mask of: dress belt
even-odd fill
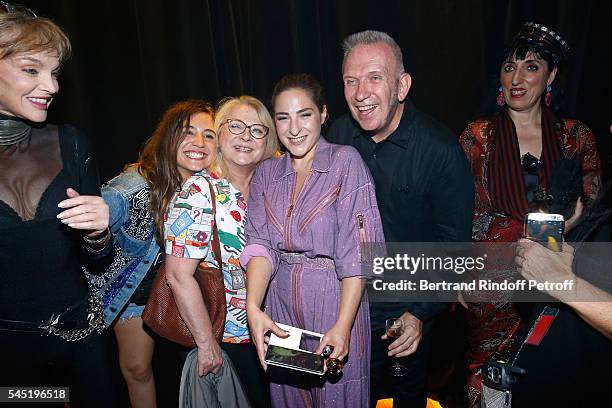
[[[43,333],[43,329],[41,328],[42,322],[19,321],[0,319],[0,332],[6,331],[11,332]]]
[[[280,254],[280,259],[284,262],[290,264],[303,264],[307,266],[312,266],[322,268],[327,268],[331,269],[335,268],[335,264],[333,259],[325,257],[320,257],[310,258],[305,255],[301,253],[289,253],[285,252]]]
[[[42,321],[25,321],[4,319],[0,318],[0,332],[16,332],[35,333],[48,334],[48,328],[53,325],[60,325],[64,323],[63,320],[71,312],[87,304],[87,300],[82,300],[70,306],[61,313],[57,315],[53,314],[50,318]]]

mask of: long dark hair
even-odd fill
[[[154,217],[155,223],[155,238],[162,246],[164,231],[164,216],[168,206],[178,188],[182,185],[183,181],[177,167],[177,154],[178,148],[184,137],[184,129],[189,126],[191,116],[198,113],[208,113],[214,120],[214,108],[207,102],[200,100],[189,100],[176,103],[165,112],[152,135],[145,143],[137,163],[138,172],[147,180],[150,186],[150,210]]]

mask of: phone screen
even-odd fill
[[[525,235],[546,246],[551,250],[560,251],[563,239],[564,225],[564,219],[547,219],[544,217],[539,217],[543,219],[533,219],[528,216],[525,225]]]
[[[321,341],[321,337],[317,335],[313,335],[308,333],[302,333],[300,341],[299,349],[313,353],[318,347]]]
[[[311,373],[323,375],[324,371],[324,359],[319,355],[299,350],[295,350],[283,347],[273,345],[269,345],[266,355],[266,361],[268,364],[277,365],[282,367],[291,368]]]

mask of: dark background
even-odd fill
[[[107,180],[117,174],[126,163],[134,161],[143,142],[151,133],[162,112],[173,102],[189,98],[202,98],[216,103],[222,96],[249,94],[268,101],[275,80],[289,72],[309,72],[321,80],[327,91],[328,105],[332,119],[346,112],[341,79],[341,41],[347,34],[366,29],[382,30],[394,37],[403,49],[405,65],[414,80],[409,96],[420,109],[431,114],[457,133],[494,103],[503,46],[526,20],[537,21],[560,33],[572,47],[572,55],[561,69],[558,79],[564,90],[564,109],[568,116],[582,120],[595,131],[606,167],[610,167],[609,154],[612,150],[609,126],[612,122],[609,57],[612,10],[609,0],[414,0],[394,1],[372,0],[198,0],[167,1],[157,0],[17,0],[63,27],[71,39],[75,53],[63,69],[60,79],[61,90],[50,111],[50,123],[71,123],[86,131],[96,143],[102,180]],[[451,313],[442,316],[435,340],[429,383],[430,390],[446,389],[457,402],[465,398],[462,321]],[[180,358],[155,359],[159,406],[173,406],[177,399]],[[172,346],[156,338],[156,355],[173,356]]]
[[[290,0],[286,1],[240,0],[177,1],[143,0],[90,1],[86,0],[21,0],[37,13],[52,19],[65,29],[74,46],[73,56],[65,66],[60,77],[61,92],[50,111],[50,122],[74,124],[87,132],[97,145],[102,180],[106,180],[118,173],[124,164],[135,160],[142,143],[151,133],[163,110],[173,102],[188,98],[202,98],[215,103],[221,96],[249,94],[268,101],[274,82],[284,74],[292,72],[309,72],[321,80],[326,90],[332,119],[346,112],[341,80],[341,41],[347,34],[365,29],[380,29],[394,37],[403,49],[406,68],[414,80],[409,96],[418,108],[429,113],[458,133],[470,121],[483,112],[484,105],[493,103],[498,83],[496,79],[503,47],[524,21],[533,20],[559,32],[572,46],[572,57],[562,66],[560,81],[565,91],[565,113],[586,122],[595,131],[605,163],[610,150],[610,68],[609,64],[611,8],[609,1],[451,0],[386,1],[376,0]]]

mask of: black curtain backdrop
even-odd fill
[[[504,45],[525,20],[539,22],[559,32],[572,45],[572,57],[562,68],[560,82],[564,90],[566,114],[586,122],[596,132],[605,163],[609,164],[611,111],[609,102],[610,88],[610,68],[609,64],[611,8],[609,1],[580,0],[554,1],[515,0],[420,0],[416,1],[310,0],[267,1],[261,0],[212,0],[204,1],[118,0],[114,1],[58,0],[47,1],[23,0],[25,4],[41,15],[52,19],[65,29],[74,46],[73,56],[60,75],[60,94],[51,107],[50,122],[72,123],[88,133],[97,145],[102,180],[106,180],[118,173],[125,163],[134,161],[143,142],[152,132],[162,112],[173,102],[189,98],[202,98],[215,103],[223,96],[249,94],[268,102],[274,82],[288,72],[308,72],[321,80],[325,88],[332,119],[347,111],[342,91],[340,42],[347,34],[365,29],[383,30],[396,39],[404,51],[405,64],[414,81],[409,96],[419,108],[437,118],[458,133],[494,101],[501,54]]]

